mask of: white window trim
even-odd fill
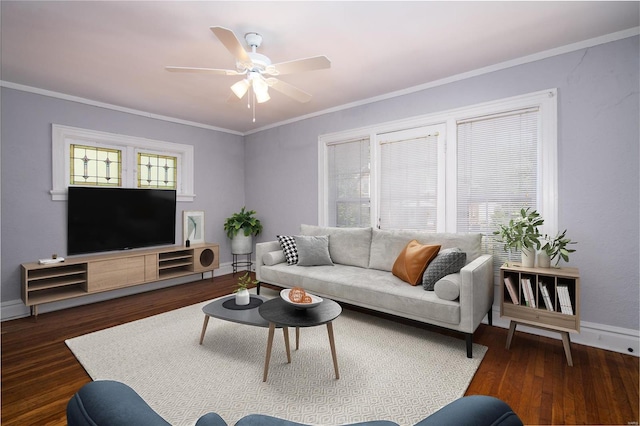
[[[67,200],[67,189],[70,184],[70,145],[75,143],[86,145],[113,148],[122,150],[122,187],[129,188],[137,188],[137,169],[136,160],[138,151],[175,156],[178,162],[177,195],[177,201],[188,202],[193,201],[196,196],[193,192],[194,184],[194,150],[193,146],[149,139],[52,124],[52,185],[51,196],[54,201]]]
[[[371,164],[377,163],[377,135],[384,133],[434,125],[445,124],[447,137],[445,153],[446,163],[446,215],[444,223],[444,232],[456,232],[457,220],[456,215],[457,199],[449,194],[456,194],[457,182],[456,156],[457,152],[457,134],[456,123],[460,120],[492,114],[503,111],[514,110],[538,106],[541,116],[540,140],[538,170],[538,210],[545,220],[541,232],[553,235],[558,231],[557,110],[557,89],[553,88],[536,92],[425,115],[339,132],[318,136],[318,222],[322,227],[327,225],[328,215],[326,179],[328,167],[326,145],[355,138],[370,138],[372,150]],[[377,190],[374,185],[377,178],[373,177],[371,184],[372,204],[371,226],[375,227],[377,207]],[[372,170],[372,177],[378,173]]]

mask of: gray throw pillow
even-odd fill
[[[465,266],[466,262],[466,253],[458,248],[442,249],[433,261],[428,266],[423,275],[423,286],[426,291],[433,291],[435,285],[438,280],[447,275],[459,272],[461,268]]]
[[[455,273],[446,276],[437,281],[434,287],[435,294],[441,299],[446,300],[453,301],[459,298],[461,278],[461,274]]]
[[[297,264],[300,266],[309,266],[334,265],[329,254],[329,237],[325,235],[326,236],[294,236],[298,254],[298,260]]]

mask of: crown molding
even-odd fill
[[[374,97],[338,106],[264,126],[247,132],[241,132],[228,129],[151,113],[56,92],[0,80],[0,87],[4,87],[75,102],[159,120],[222,132],[240,136],[245,136],[289,124],[323,115],[357,107],[425,90],[458,81],[525,64],[571,52],[631,37],[640,35],[640,26],[582,41],[496,64],[441,79]]]
[[[640,35],[640,27],[635,27],[630,29],[617,32],[540,52],[512,60],[496,64],[415,86],[397,91],[339,106],[283,121],[259,128],[245,133],[245,136],[253,133],[257,133],[262,131],[303,120],[360,106],[393,98],[406,95],[455,82],[525,64],[545,59],[567,53],[615,41]]]
[[[106,103],[53,91],[0,80],[0,87],[3,87],[55,98],[112,110],[140,116],[148,118],[170,122],[180,124],[237,135],[244,136],[244,134],[240,132],[228,129],[213,126],[191,121],[150,113],[148,112]]]

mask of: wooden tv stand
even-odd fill
[[[55,264],[26,263],[21,265],[22,298],[26,306],[31,307],[31,315],[37,316],[38,305],[107,291],[210,271],[219,268],[219,244],[204,243],[187,246],[173,246],[69,258]]]

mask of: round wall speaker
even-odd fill
[[[215,259],[215,255],[213,251],[213,250],[207,248],[201,251],[199,259],[200,261],[200,265],[203,267],[207,267],[211,265],[213,263]]]

